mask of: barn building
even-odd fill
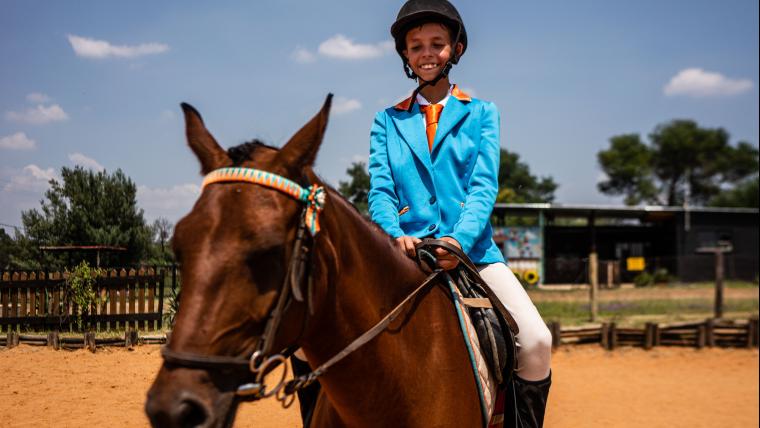
[[[699,248],[721,245],[731,250],[724,256],[725,278],[758,281],[759,234],[758,229],[759,210],[751,208],[729,208],[646,206],[641,207],[547,204],[498,204],[494,206],[493,216],[494,238],[501,247],[511,266],[528,284],[572,284],[589,283],[589,254],[597,253],[599,284],[616,284],[632,282],[642,271],[651,275],[668,276],[685,282],[713,280],[715,276],[715,255],[698,253]]]

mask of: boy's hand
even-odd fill
[[[443,248],[436,248],[435,255],[438,261],[438,265],[445,270],[449,270],[453,269],[458,265],[459,261],[457,258]],[[445,236],[440,239],[449,243],[455,246],[461,250],[461,246],[457,240],[449,236]]]
[[[396,243],[401,252],[412,258],[416,257],[415,245],[421,241],[420,239],[412,236],[403,236],[396,238]]]

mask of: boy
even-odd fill
[[[421,238],[430,236],[447,241],[463,250],[479,268],[480,274],[510,311],[518,325],[518,366],[515,381],[518,397],[518,411],[525,426],[542,426],[550,384],[551,335],[524,289],[505,263],[502,253],[493,241],[489,219],[498,190],[499,142],[499,116],[495,104],[472,98],[449,82],[448,73],[467,49],[467,35],[461,18],[455,7],[445,0],[408,0],[401,9],[391,31],[407,77],[421,82],[410,98],[377,114],[371,130],[369,166],[370,177],[369,208],[372,219],[396,240],[399,249],[411,257],[415,256],[414,246]],[[456,267],[457,259],[442,250],[438,250],[439,265],[446,270]]]

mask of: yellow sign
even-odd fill
[[[646,265],[644,257],[628,257],[626,260],[626,267],[628,271],[643,271]]]

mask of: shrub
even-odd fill
[[[643,271],[637,275],[634,279],[634,282],[637,287],[643,287],[651,285],[653,283],[653,279],[654,277],[646,271]]]
[[[665,268],[658,268],[654,273],[652,277],[653,282],[658,284],[671,282],[672,279],[667,269]]]
[[[83,261],[71,271],[67,270],[65,299],[67,303],[76,305],[76,311],[74,315],[77,319],[77,324],[78,328],[82,329],[82,316],[88,314],[91,307],[97,300],[97,294],[94,287],[97,277],[103,274],[102,269],[90,267],[86,261]]]

